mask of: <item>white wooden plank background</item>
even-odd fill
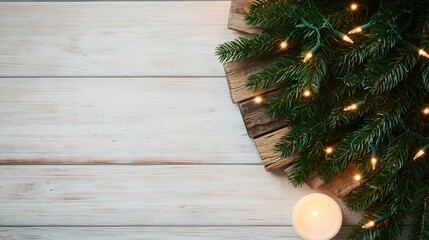
[[[63,2],[33,3],[0,3],[0,67],[2,76],[224,76],[223,68],[214,55],[214,50],[217,44],[231,39],[239,34],[227,29],[229,1],[184,1],[162,2],[95,2],[67,3]]]
[[[254,145],[247,136],[237,107],[231,103],[223,70],[214,55],[214,46],[239,35],[226,28],[230,2],[225,1],[122,2],[40,2],[0,3],[0,165],[0,212],[0,239],[68,239],[72,240],[93,239],[298,239],[291,226],[291,209],[299,198],[311,192],[308,187],[293,189],[281,173],[269,174],[261,166]],[[356,221],[357,215],[345,214],[345,226]],[[345,239],[346,226],[336,239]]]
[[[0,163],[137,163],[141,164],[168,163],[214,163],[235,164],[239,163],[258,164],[260,160],[253,144],[247,136],[240,114],[236,106],[231,103],[225,78],[185,78],[4,78],[0,80]]]

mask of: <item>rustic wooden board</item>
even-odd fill
[[[276,131],[267,134],[261,137],[254,139],[255,144],[256,146],[262,162],[266,170],[266,171],[270,171],[284,167],[295,161],[297,157],[284,158],[280,156],[279,152],[274,150],[275,146],[282,136],[289,132],[289,128],[283,128]]]
[[[334,177],[330,182],[326,183],[326,188],[333,192],[335,194],[340,197],[344,197],[353,190],[360,186],[360,184],[363,182],[359,181],[355,181],[354,176],[358,173],[359,173],[358,169],[354,164],[350,164],[342,173]]]
[[[36,226],[57,225],[61,226],[88,225],[94,226],[129,225],[157,225],[170,226],[184,225],[268,225],[292,225],[291,212],[296,201],[309,193],[309,187],[294,189],[283,176],[267,174],[259,166],[245,165],[216,165],[208,166],[200,165],[176,166],[164,165],[92,165],[88,166],[76,165],[55,166],[43,165],[28,166],[20,165],[8,165],[0,167],[0,181],[2,185],[0,193],[0,225],[15,226]],[[344,225],[356,223],[360,215],[345,213]]]
[[[129,240],[140,240],[144,239],[157,240],[229,240],[268,240],[300,240],[291,226],[258,226],[216,227],[191,227],[186,227],[83,227],[28,227],[24,228],[4,227],[0,227],[0,240],[99,240],[116,240],[120,239]],[[340,232],[333,240],[342,240],[346,238],[349,228],[345,227]]]
[[[265,103],[270,101],[275,92],[271,92],[257,97],[263,101],[261,102],[257,102],[253,99],[240,103],[239,106],[246,128],[248,134],[250,138],[255,138],[279,129],[284,127],[288,124],[281,118],[273,118],[265,112]]]
[[[253,1],[251,0],[234,0],[232,1],[231,2],[231,6],[229,16],[228,24],[228,28],[233,30],[240,31],[248,33],[256,33],[260,32],[260,30],[247,26],[244,20],[246,14],[249,10],[250,6]]]
[[[230,91],[231,98],[233,103],[237,103],[242,102],[256,96],[263,94],[268,91],[265,90],[254,92],[249,91],[246,85],[246,81],[249,76],[256,73],[262,69],[267,67],[273,62],[270,60],[250,60],[243,62],[233,62],[225,63],[224,66],[225,73],[227,78]]]
[[[223,76],[224,72],[214,53],[216,46],[221,43],[232,39],[239,34],[226,28],[230,6],[230,1],[149,1],[111,2],[65,2],[0,2],[0,63],[0,76]]]
[[[230,102],[227,85],[224,78],[161,78],[2,78],[0,82],[0,164],[7,164],[140,164],[182,163],[215,164],[254,164],[261,162],[251,140],[247,138],[240,114],[236,107]]]
[[[249,76],[270,65],[273,61],[272,59],[268,60],[253,60],[245,62],[231,62],[224,65],[231,96],[234,103],[239,103],[240,109],[249,137],[253,138],[260,137],[254,140],[264,166],[267,171],[271,171],[279,168],[283,168],[297,159],[297,157],[293,157],[284,159],[275,152],[274,147],[278,140],[288,131],[287,127],[275,132],[271,131],[287,126],[286,122],[279,119],[272,119],[264,113],[263,104],[257,105],[250,98],[259,95],[269,99],[272,94],[267,94],[271,89],[253,93],[247,90],[246,81]],[[334,192],[337,196],[343,197],[361,184],[353,179],[357,171],[355,167],[351,165],[341,174],[337,176],[329,183],[325,183],[315,174],[311,174],[306,183],[313,189],[327,188]],[[244,22],[244,16],[248,11],[252,0],[232,0],[230,12],[229,27],[234,30],[249,32]],[[286,173],[291,170],[286,168]]]

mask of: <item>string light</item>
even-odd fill
[[[413,160],[415,160],[419,158],[425,154],[425,153],[424,149],[421,149],[421,151],[420,149],[414,157]]]
[[[423,49],[419,49],[418,52],[419,55],[424,57],[429,58],[429,54],[424,50]]]
[[[310,97],[312,94],[310,90],[306,90],[303,92],[303,96],[306,97]]]
[[[348,32],[348,34],[350,34],[361,33],[362,31],[367,29],[371,27],[374,24],[371,22],[369,22],[361,26],[355,28]]]
[[[353,44],[354,42],[353,41],[349,36],[345,35],[341,38],[345,41]]]
[[[359,101],[361,102],[351,104],[351,105],[345,107],[343,110],[346,111],[356,110],[357,108],[365,103],[365,101]]]
[[[371,160],[372,171],[373,170],[377,169],[376,168],[376,167],[378,160],[376,157],[372,157]]]
[[[283,50],[287,48],[288,44],[286,41],[282,41],[279,46],[281,47],[279,48]]]
[[[356,174],[354,177],[355,182],[356,181],[360,181],[362,178],[363,177],[359,174]]]
[[[320,44],[318,43],[308,52],[307,52],[303,60],[304,63],[311,59],[314,55],[314,54],[318,49],[320,46]]]
[[[318,217],[319,216],[319,212],[317,211],[313,211],[312,215],[314,216],[312,217]]]
[[[257,104],[263,103],[261,102],[263,101],[262,97],[258,96],[254,98],[254,102]]]
[[[330,154],[333,153],[333,148],[331,147],[327,147],[325,150],[326,154]]]
[[[352,30],[348,32],[348,34],[352,34],[359,33],[363,31],[362,27],[358,27],[354,29],[352,29]]]
[[[367,229],[375,226],[375,222],[373,221],[369,221],[369,222],[363,225],[362,227],[363,229]]]
[[[423,109],[423,114],[428,115],[429,115],[429,107],[427,107]]]
[[[313,57],[313,53],[309,52],[305,55],[305,57],[303,61],[304,63],[311,59]]]
[[[356,110],[358,106],[357,104],[352,104],[348,106],[343,109],[345,111]]]
[[[359,6],[357,5],[359,4],[353,3],[350,5],[350,9],[353,11],[357,10]]]

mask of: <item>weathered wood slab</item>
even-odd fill
[[[256,92],[250,92],[246,85],[247,78],[251,75],[256,73],[261,70],[269,66],[273,61],[268,59],[263,59],[261,60],[252,60],[241,62],[230,62],[224,64],[224,68],[228,83],[231,97],[233,103],[237,103],[242,102],[251,98],[255,96],[261,95],[269,90],[258,91]]]
[[[246,164],[261,163],[252,143],[245,137],[246,131],[236,107],[230,101],[227,85],[224,78],[150,78],[2,78],[0,82],[0,164],[191,164]]]
[[[283,118],[278,117],[274,119],[265,112],[265,103],[270,101],[275,92],[271,92],[257,97],[262,101],[258,102],[253,99],[240,103],[239,106],[245,125],[248,134],[250,138],[255,138],[260,136],[271,132],[284,127],[287,125]]]
[[[157,225],[161,226],[196,225],[248,226],[253,225],[291,225],[292,217],[291,212],[296,201],[309,193],[309,187],[295,189],[285,180],[285,176],[265,174],[258,165],[189,165],[70,165],[55,166],[45,165],[34,165],[30,167],[22,165],[5,165],[0,168],[1,189],[0,194],[0,225],[14,226],[79,225],[103,226],[120,225]],[[353,215],[347,215],[344,222],[345,225],[356,223],[359,219]],[[284,194],[286,191],[294,194]]]
[[[183,227],[177,226],[169,227],[148,227],[144,226],[124,227],[30,227],[21,228],[17,227],[0,227],[0,240],[117,240],[121,239],[126,240],[142,240],[146,239],[155,240],[250,240],[300,240],[292,226],[227,226],[213,227],[199,226],[195,227],[189,226]],[[345,240],[350,227],[343,227],[340,232],[333,240]]]
[[[362,182],[360,181],[356,181],[354,178],[355,175],[359,173],[358,168],[353,164],[349,164],[349,166],[341,173],[336,176],[329,182],[327,182],[325,187],[331,191],[336,195],[339,197],[344,197],[349,193],[358,187],[359,187]]]
[[[50,1],[46,2],[36,1],[24,1],[12,2],[0,1],[0,76],[151,76],[222,76],[224,72],[213,51],[218,44],[233,39],[239,33],[226,29],[231,1],[113,1]]]
[[[355,189],[363,182],[361,181],[357,181],[353,178],[358,172],[357,168],[354,164],[350,164],[344,171],[336,176],[330,181],[326,183],[315,173],[312,173],[306,181],[306,183],[310,188],[320,190],[328,190],[334,193],[337,197],[342,198]],[[285,169],[285,173],[288,174],[292,171],[292,167]]]
[[[245,16],[248,12],[251,4],[254,1],[250,0],[234,0],[232,1],[231,2],[231,6],[229,15],[228,28],[234,30],[249,33],[257,33],[261,31],[259,29],[251,28],[247,26],[244,20]]]
[[[275,151],[275,146],[282,136],[283,136],[289,132],[289,128],[283,128],[276,131],[267,134],[258,138],[254,139],[255,144],[256,146],[262,162],[266,170],[266,171],[270,171],[284,167],[295,161],[298,158],[296,157],[283,158],[279,153],[280,152]]]
[[[249,137],[254,138],[255,143],[265,169],[269,171],[284,167],[296,160],[298,157],[294,157],[283,159],[274,149],[275,145],[281,137],[289,131],[286,127],[286,123],[280,119],[270,119],[270,117],[264,114],[263,104],[255,104],[250,98],[260,95],[264,98],[270,99],[271,93],[267,94],[271,89],[254,93],[248,91],[246,85],[246,81],[249,76],[269,66],[274,60],[265,60],[263,59],[237,63],[233,62],[224,64],[225,72],[226,73],[232,101],[239,104],[240,109]],[[328,188],[339,197],[343,197],[361,184],[353,179],[358,170],[351,164],[343,173],[337,176],[328,183],[324,183],[322,179],[314,173],[309,176],[307,183],[311,188],[316,189]],[[251,33],[254,29],[248,29],[244,21],[244,16],[248,11],[252,0],[232,0],[228,28]],[[292,169],[286,168],[286,173]],[[281,130],[273,131],[277,129]]]

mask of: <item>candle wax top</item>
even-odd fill
[[[339,205],[331,198],[323,194],[315,193],[306,196],[299,200],[295,206],[293,212],[293,225],[296,231],[303,239],[310,240],[328,240],[333,238],[337,234],[341,227],[342,223],[342,214]]]

